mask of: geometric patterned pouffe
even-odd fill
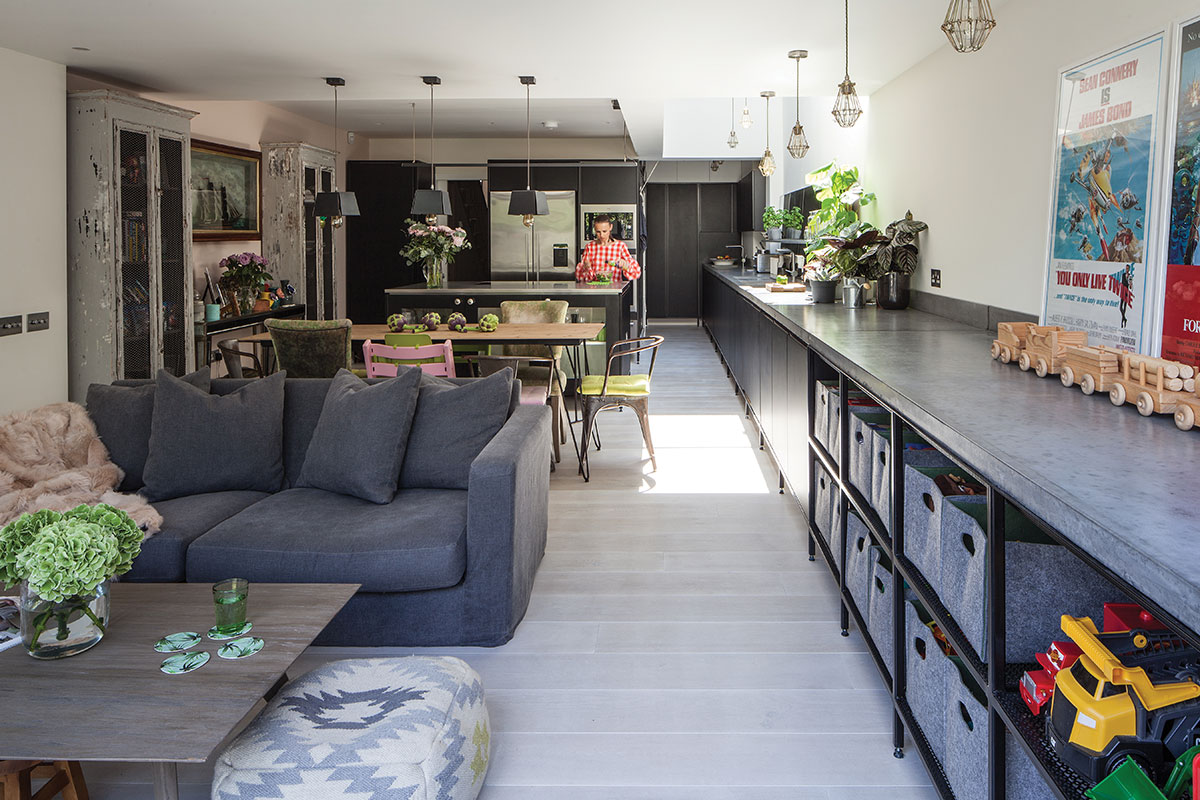
[[[342,660],[324,665],[285,685],[255,720],[217,757],[212,788],[212,800],[231,800],[245,798],[397,800],[474,800],[482,789],[490,755],[490,727],[480,676],[457,657],[409,657]]]

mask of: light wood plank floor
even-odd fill
[[[495,734],[493,758],[482,800],[931,800],[936,796],[914,750],[901,760],[892,757],[890,702],[857,632],[843,639],[836,624],[836,588],[824,564],[807,562],[803,517],[793,499],[777,494],[777,474],[762,451],[706,335],[692,323],[656,326],[666,339],[656,371],[652,409],[659,470],[651,472],[633,412],[607,412],[599,418],[603,450],[592,455],[593,480],[584,485],[566,458],[552,480],[549,544],[527,616],[512,641],[503,648],[424,650],[459,655],[484,677]],[[94,798],[150,798],[148,769],[124,765],[87,768]],[[311,648],[296,673],[334,658],[396,654],[413,650]],[[207,798],[211,768],[181,769],[184,798]]]

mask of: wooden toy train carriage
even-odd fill
[[[1059,373],[1062,384],[1067,388],[1078,384],[1085,395],[1091,395],[1096,391],[1109,392],[1121,369],[1121,365],[1124,354],[1120,351],[1100,346],[1084,346],[1067,346]]]
[[[1026,336],[1026,343],[1017,362],[1021,370],[1026,371],[1033,367],[1039,377],[1044,377],[1048,374],[1060,374],[1063,364],[1063,360],[1069,347],[1087,346],[1087,332],[1079,331],[1067,331],[1058,326],[1043,326],[1031,325]]]
[[[1018,357],[1025,344],[1026,337],[1029,329],[1034,324],[1025,322],[1014,322],[1008,323],[1000,322],[997,327],[997,338],[993,342],[991,348],[991,357],[1006,364]]]

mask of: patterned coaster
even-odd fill
[[[252,621],[246,621],[242,627],[237,630],[227,634],[219,632],[216,627],[210,628],[207,634],[210,639],[217,641],[231,640],[243,636],[251,630],[253,626]]]
[[[189,649],[200,643],[202,639],[198,633],[192,632],[181,632],[168,635],[159,640],[154,644],[154,648],[157,652],[164,653],[181,652]]]
[[[218,656],[225,659],[239,659],[251,656],[262,650],[265,643],[263,639],[256,637],[245,637],[223,644],[218,651]]]
[[[166,658],[159,667],[161,671],[170,675],[186,674],[203,666],[210,660],[210,653],[203,651],[189,653],[177,653]]]

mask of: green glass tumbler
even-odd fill
[[[216,624],[215,629],[219,634],[235,634],[245,625],[249,584],[248,580],[243,578],[228,578],[213,585]]]

